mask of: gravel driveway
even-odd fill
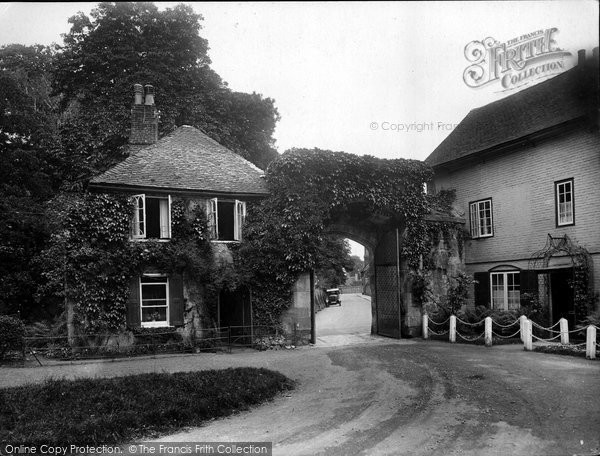
[[[36,368],[0,368],[0,387],[44,380],[48,377],[111,376],[148,372],[169,372],[242,366],[259,366],[277,370],[299,382],[296,389],[256,409],[173,435],[163,436],[162,441],[194,442],[235,441],[272,441],[275,455],[525,455],[588,455],[600,453],[600,362],[576,358],[522,351],[522,346],[497,346],[489,348],[432,341],[408,340],[399,341],[356,335],[348,338],[332,340],[355,345],[305,347],[294,350],[170,356],[109,362],[84,362]]]

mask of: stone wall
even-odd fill
[[[292,303],[289,309],[285,311],[281,318],[281,322],[287,339],[294,345],[305,345],[310,343],[311,335],[311,303],[312,291],[311,286],[310,273],[303,273],[297,280],[293,288]]]

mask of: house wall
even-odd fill
[[[486,271],[499,264],[509,264],[527,270],[529,258],[545,246],[548,234],[555,236],[568,235],[570,239],[588,250],[592,255],[594,265],[593,276],[595,290],[600,289],[600,195],[600,134],[582,128],[559,137],[543,141],[531,147],[474,164],[452,172],[436,172],[434,183],[436,191],[443,189],[456,189],[456,209],[469,220],[469,202],[492,197],[494,237],[468,240],[465,244],[465,262],[468,273]],[[556,227],[555,208],[555,181],[574,177],[575,226]]]
[[[186,341],[208,337],[212,337],[215,329],[220,325],[219,318],[219,297],[218,292],[207,292],[206,284],[199,282],[185,271],[179,284],[182,283],[183,311],[183,325],[176,324],[177,330]],[[211,247],[213,258],[217,266],[224,274],[229,267],[234,269],[233,258],[227,242],[212,242]],[[179,201],[184,201],[184,217],[192,217],[196,208],[206,210],[208,198],[196,197],[183,197],[171,195],[172,203]],[[139,305],[139,294],[127,305]],[[162,271],[150,265],[148,269],[154,272],[167,273],[167,271]],[[152,196],[168,196],[162,192],[154,192]],[[170,280],[169,287],[174,286],[178,282]],[[138,286],[137,278],[133,286]],[[145,242],[143,240],[130,242]],[[136,312],[135,308],[132,312]]]

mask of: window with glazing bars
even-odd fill
[[[493,226],[492,203],[491,198],[470,203],[470,220],[471,236],[474,238],[488,237],[493,236]]]

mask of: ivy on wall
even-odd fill
[[[590,285],[591,271],[591,261],[588,256],[587,252],[582,251],[573,258],[573,278],[569,283],[573,291],[574,305],[576,324],[584,321],[586,316],[592,314],[595,309],[598,298],[598,294],[594,292]]]
[[[265,325],[277,323],[282,312],[289,306],[292,286],[300,273],[318,268],[321,262],[325,227],[339,213],[344,213],[352,204],[361,204],[375,215],[380,215],[404,224],[407,228],[407,236],[402,253],[412,267],[417,267],[421,256],[428,253],[431,245],[424,216],[431,210],[431,200],[423,193],[423,184],[431,178],[432,170],[424,162],[403,159],[389,160],[317,149],[291,149],[268,167],[266,178],[271,194],[261,204],[251,207],[237,259],[247,280],[252,284],[254,320]]]
[[[150,240],[142,242],[129,242],[129,222],[133,209],[131,202],[125,195],[107,194],[81,194],[68,196],[55,201],[49,212],[55,220],[56,228],[49,248],[44,251],[41,258],[50,291],[73,304],[75,314],[74,323],[78,332],[88,334],[118,331],[124,327],[130,279],[150,267],[168,273],[185,271],[192,280],[209,281],[213,267],[212,254],[208,240],[206,215],[200,208],[186,209],[186,201],[174,200],[172,206],[172,239],[169,243]]]
[[[174,199],[171,206],[172,238],[170,242],[129,242],[129,221],[133,208],[126,195],[88,194],[66,197],[56,201],[51,211],[58,221],[51,245],[43,254],[45,273],[54,292],[73,304],[76,312],[75,324],[81,333],[116,332],[124,326],[130,279],[150,267],[167,273],[184,272],[194,282],[204,284],[209,294],[223,288],[234,289],[243,284],[252,288],[254,324],[279,325],[281,315],[290,305],[293,284],[301,273],[321,267],[327,259],[324,231],[327,224],[354,204],[360,204],[373,215],[380,215],[407,227],[407,234],[402,253],[412,268],[418,268],[421,259],[430,252],[434,229],[423,217],[440,202],[424,194],[423,183],[430,179],[432,171],[424,162],[402,159],[388,160],[331,151],[296,149],[284,154],[267,169],[266,178],[271,192],[269,197],[258,203],[249,203],[243,243],[230,246],[234,265],[215,262],[208,236],[204,206],[190,200]]]

